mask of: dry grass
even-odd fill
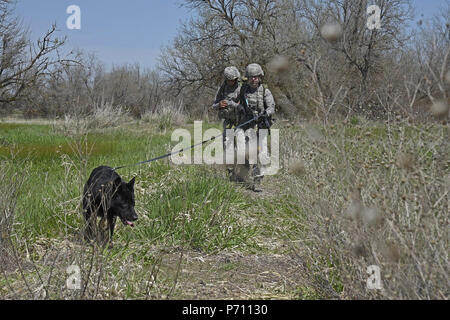
[[[154,248],[152,244],[137,244],[121,243],[118,248],[111,250],[94,243],[88,244],[82,240],[82,228],[83,222],[79,210],[81,189],[86,178],[85,174],[89,150],[84,150],[87,136],[82,136],[70,143],[75,156],[72,158],[66,155],[61,156],[64,178],[53,186],[57,195],[53,201],[43,200],[45,205],[51,207],[51,216],[42,215],[31,221],[35,226],[23,222],[23,215],[34,215],[40,209],[28,207],[18,206],[19,199],[29,196],[27,189],[30,188],[33,166],[32,159],[26,158],[22,161],[15,158],[0,160],[0,179],[9,182],[0,184],[0,296],[4,299],[108,299],[129,298],[154,299],[169,298],[177,281],[177,275],[160,275],[161,252]],[[47,228],[49,221],[57,224],[62,237],[37,237],[26,231],[34,227]],[[80,188],[76,193],[78,197],[70,198],[73,180],[77,181],[76,185]],[[76,227],[69,221],[75,218],[80,221]],[[79,270],[74,272],[73,265]],[[76,285],[71,288],[70,283]]]
[[[115,106],[110,102],[106,101],[102,101],[94,105],[94,106],[89,114],[85,114],[74,112],[69,114],[65,114],[64,119],[53,124],[53,126],[56,132],[60,132],[69,136],[84,134],[90,130],[94,130],[110,128],[114,128],[132,120],[132,119],[127,110],[120,106]],[[76,108],[73,110],[77,110],[81,108]]]
[[[88,172],[86,159],[91,155],[85,135],[72,139],[73,156],[61,155],[61,173],[44,208],[32,209],[32,205],[18,209],[13,205],[24,185],[30,183],[31,169],[16,162],[1,162],[0,178],[13,182],[14,188],[7,184],[0,185],[2,200],[2,232],[3,258],[8,258],[8,264],[0,264],[0,295],[7,299],[115,299],[130,298],[151,299],[180,298],[254,298],[431,299],[448,299],[448,222],[450,175],[448,127],[436,124],[414,125],[403,122],[383,124],[363,121],[363,125],[353,124],[323,126],[312,123],[282,129],[280,151],[283,170],[281,174],[263,179],[264,196],[243,191],[244,197],[236,197],[234,206],[221,212],[222,205],[229,202],[232,189],[221,180],[197,179],[188,185],[193,187],[184,193],[185,181],[193,172],[167,166],[140,171],[141,182],[137,184],[141,226],[130,235],[118,228],[117,246],[110,250],[81,243],[78,232],[83,220],[79,213],[81,188]],[[188,220],[216,201],[219,205],[217,218],[236,210],[239,220],[226,220],[224,225],[237,232],[231,239],[231,259],[223,259],[226,254],[216,243],[210,244],[215,253],[210,254],[184,246],[186,236],[189,243],[203,232],[209,240],[217,233],[212,224],[204,229],[206,223],[192,224]],[[367,266],[380,266],[383,290],[367,290]],[[81,288],[73,291],[67,288],[68,268],[72,264],[80,267]],[[171,211],[177,223],[166,230],[154,231],[163,214]],[[38,221],[20,222],[15,217],[48,208],[50,215],[37,215]],[[34,227],[60,230],[52,236],[28,236]],[[163,247],[148,239],[174,238],[175,231],[180,233],[181,242],[163,242]],[[244,239],[250,231],[254,233],[248,244]],[[189,235],[185,235],[187,227],[197,227]],[[127,139],[127,151],[134,145]],[[184,194],[183,203],[178,203],[177,198]],[[199,259],[192,263],[193,254]]]
[[[179,126],[185,123],[187,119],[187,115],[182,111],[182,102],[177,106],[174,105],[173,102],[167,101],[162,101],[160,106],[156,108],[152,111],[147,111],[142,115],[141,120],[145,123],[157,123],[158,129],[164,133],[168,130],[172,129],[176,126]]]
[[[415,125],[404,123],[381,125],[367,123],[363,126],[344,126],[339,124],[311,130],[311,125],[303,125],[300,130],[289,130],[282,142],[285,168],[293,158],[304,165],[305,169],[297,164],[284,177],[290,181],[289,188],[300,204],[308,212],[306,237],[308,245],[295,248],[304,256],[309,256],[309,271],[319,278],[323,277],[330,282],[343,298],[428,299],[449,299],[448,259],[449,195],[450,140],[448,127],[433,124]],[[370,264],[380,266],[383,290],[368,290],[366,286],[367,268]],[[298,171],[305,172],[300,177]]]
[[[14,268],[15,265],[18,261],[17,253],[14,249],[14,246],[12,241],[14,224],[15,225],[17,200],[22,190],[23,185],[26,180],[26,169],[20,170],[16,170],[16,167],[12,163],[13,160],[4,160],[0,159],[0,177],[1,181],[8,181],[8,184],[1,183],[0,186],[0,266],[3,273]]]

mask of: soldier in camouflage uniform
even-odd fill
[[[239,96],[241,88],[239,81],[240,74],[237,68],[233,66],[227,67],[224,71],[224,75],[225,81],[219,89],[216,95],[215,101],[212,107],[214,110],[218,110],[219,114],[219,118],[224,119],[223,126],[224,130],[232,128],[232,126],[237,124],[239,112],[240,103],[239,102]]]
[[[242,86],[239,96],[242,109],[239,119],[239,123],[244,123],[259,115],[265,115],[269,117],[259,118],[261,119],[268,119],[275,113],[275,104],[274,99],[270,91],[263,83],[264,72],[259,64],[253,63],[246,67],[246,73],[247,83]],[[259,191],[256,186],[260,184],[262,177],[261,170],[259,164],[249,164],[247,159],[245,165],[237,165],[235,169],[237,175],[245,178],[248,188],[254,191]],[[267,121],[260,121],[256,123],[252,122],[241,128],[245,131],[250,128],[264,128],[269,129],[270,125],[267,125]]]
[[[224,120],[223,123],[223,136],[224,158],[224,164],[226,160],[225,156],[226,142],[226,129],[230,129],[238,124],[240,111],[242,107],[239,102],[239,95],[241,90],[240,79],[240,74],[237,68],[233,66],[231,66],[224,69],[224,82],[219,89],[216,95],[212,108],[213,109],[218,111],[219,118]],[[230,166],[227,168],[230,175],[232,175],[234,167]]]

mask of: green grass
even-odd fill
[[[299,205],[292,195],[283,195],[279,197],[267,199],[253,199],[251,206],[253,212],[252,216],[260,222],[257,226],[257,234],[269,238],[281,240],[287,242],[298,238],[298,237],[303,231],[302,221],[304,220],[304,210]],[[268,252],[277,253],[272,250],[266,251]],[[277,251],[280,249],[274,249]]]
[[[9,165],[14,166],[13,172],[26,171],[26,185],[18,202],[17,207],[21,213],[18,217],[20,229],[28,234],[47,237],[61,236],[68,230],[62,227],[61,221],[75,229],[79,223],[78,208],[82,187],[92,169],[99,165],[105,165],[114,166],[126,164],[131,164],[163,151],[165,143],[169,142],[169,137],[156,136],[150,140],[137,135],[126,135],[122,132],[100,133],[68,138],[53,132],[51,127],[42,125],[31,125],[26,128],[21,126],[1,125],[0,134],[11,142],[10,146],[3,146],[0,150],[0,158],[9,159]],[[123,170],[125,177],[128,170]]]
[[[191,248],[211,251],[219,250],[226,247],[237,246],[252,235],[252,227],[241,227],[237,221],[237,213],[241,208],[244,202],[242,195],[229,184],[209,175],[196,172],[196,168],[185,168],[170,172],[172,184],[163,186],[150,197],[143,199],[142,206],[149,212],[147,216],[148,220],[137,235],[140,239],[148,241],[163,236],[170,240],[172,245],[187,243]]]
[[[81,190],[92,169],[100,165],[116,166],[136,163],[168,152],[174,145],[170,140],[170,134],[149,134],[144,125],[142,132],[125,128],[92,133],[83,136],[67,137],[54,131],[50,125],[30,125],[0,124],[0,135],[9,144],[0,148],[0,157],[7,160],[8,165],[13,167],[12,172],[26,172],[26,182],[17,204],[17,223],[16,230],[19,234],[34,237],[63,237],[80,229],[83,222],[80,213]],[[133,230],[119,226],[117,234],[118,241],[138,241],[174,245],[186,245],[194,249],[217,250],[242,244],[253,234],[253,227],[241,227],[237,221],[236,213],[245,205],[244,197],[222,176],[215,176],[195,165],[181,166],[169,165],[165,159],[154,163],[120,169],[119,174],[127,180],[136,175],[136,196],[137,208],[141,213],[137,228]]]
[[[279,175],[264,178],[264,195],[249,193],[228,180],[224,169],[205,165],[172,165],[165,159],[149,164],[126,167],[117,171],[126,181],[135,176],[136,211],[139,217],[135,228],[125,227],[118,221],[114,237],[115,247],[98,252],[92,256],[95,271],[103,270],[104,297],[142,298],[146,282],[165,254],[169,257],[165,267],[158,275],[158,288],[152,291],[151,297],[160,298],[170,292],[177,270],[179,253],[186,252],[212,257],[224,250],[229,254],[237,253],[246,257],[253,254],[260,255],[308,255],[317,265],[306,261],[307,273],[304,277],[317,284],[318,288],[300,283],[288,294],[297,299],[320,299],[321,295],[320,287],[324,280],[339,294],[346,291],[345,274],[338,273],[343,266],[331,261],[330,254],[319,255],[314,249],[316,230],[327,230],[328,226],[313,218],[321,214],[341,214],[344,203],[342,198],[348,194],[348,187],[354,185],[350,175],[345,175],[348,166],[355,175],[365,172],[377,178],[384,177],[389,182],[380,185],[370,182],[365,185],[365,201],[375,206],[379,200],[367,197],[376,192],[390,196],[390,182],[398,180],[396,162],[397,153],[408,151],[415,155],[418,166],[428,175],[443,150],[433,145],[432,139],[423,139],[430,132],[426,126],[399,126],[390,128],[377,123],[364,124],[356,123],[326,127],[314,126],[322,136],[318,139],[315,131],[297,127],[282,130],[279,137],[283,139],[281,153],[304,158],[306,173],[296,178],[282,170]],[[92,131],[85,135],[65,135],[52,126],[32,124],[0,124],[0,164],[7,172],[5,190],[22,178],[26,179],[18,197],[13,238],[19,242],[20,253],[41,262],[45,253],[61,246],[65,240],[71,242],[84,226],[80,206],[82,188],[93,168],[100,165],[117,166],[132,164],[167,153],[179,142],[170,142],[171,137],[165,125],[141,122],[100,131]],[[76,263],[87,270],[93,248],[80,244],[81,258],[71,253],[59,265],[64,266]],[[217,264],[217,272],[241,272],[241,261],[235,262],[210,261],[212,267]],[[433,136],[448,136],[448,128],[432,128]],[[16,273],[10,278],[13,283],[21,283],[21,276]],[[408,180],[419,183],[419,177],[404,173]],[[26,277],[37,278],[36,270],[27,270]],[[204,124],[203,130],[221,127],[217,124]],[[40,270],[46,276],[51,268],[46,263]],[[396,192],[400,194],[410,192],[401,184]],[[0,292],[6,288],[5,279],[0,276]],[[59,297],[56,286],[49,297]],[[64,279],[66,270],[61,268],[59,278]],[[193,123],[184,126],[193,133]],[[178,297],[183,297],[183,292],[175,290]],[[108,285],[117,284],[118,290]]]
[[[117,166],[132,164],[167,153],[179,142],[170,142],[170,133],[163,133],[151,124],[141,124],[93,132],[83,135],[65,135],[51,126],[36,124],[0,124],[0,161],[10,184],[22,177],[25,179],[15,206],[15,221],[13,232],[20,253],[42,263],[43,252],[57,251],[61,241],[78,238],[84,224],[81,209],[81,195],[84,184],[93,168],[100,165]],[[120,292],[106,290],[106,297],[142,298],[143,287],[142,283],[159,263],[160,253],[154,248],[167,248],[169,252],[178,248],[211,253],[230,248],[243,248],[249,244],[256,231],[255,225],[244,225],[238,218],[249,205],[249,201],[222,173],[203,165],[174,166],[164,159],[153,163],[123,168],[117,172],[126,180],[136,177],[135,191],[137,212],[139,217],[135,228],[125,227],[118,221],[114,237],[115,248],[96,253],[92,261],[94,270],[104,270],[103,282],[108,283],[119,283]],[[82,258],[69,253],[59,265],[79,264],[84,272],[89,269],[90,250],[87,246]],[[170,292],[176,269],[159,274],[159,290],[166,294]],[[38,270],[25,270],[26,281],[39,281],[39,273],[48,275],[52,267],[46,264]],[[17,273],[10,281],[23,288],[25,280]],[[56,298],[59,294],[49,289],[49,298]],[[58,276],[63,280],[66,276],[62,268]],[[216,124],[207,124],[204,129],[220,126]],[[193,133],[193,124],[185,126]],[[2,277],[1,288],[6,285]]]

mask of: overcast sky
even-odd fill
[[[68,46],[95,52],[100,59],[109,67],[113,64],[138,63],[144,67],[155,67],[161,46],[169,44],[176,34],[181,21],[189,19],[193,14],[186,8],[180,6],[181,0],[41,0],[18,0],[16,12],[22,18],[25,25],[29,27],[32,32],[32,38],[35,39],[46,31],[52,23],[56,23],[61,35],[66,35],[68,39]],[[426,18],[437,12],[445,4],[445,0],[412,0],[416,7],[417,21],[423,13]],[[66,12],[67,7],[71,5],[78,5],[81,9],[81,30],[67,30],[66,21],[69,16]]]

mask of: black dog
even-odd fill
[[[105,241],[105,235],[109,228],[109,242],[112,247],[112,238],[117,217],[119,217],[123,224],[134,227],[133,221],[137,220],[137,215],[134,208],[135,204],[134,189],[135,177],[127,184],[112,168],[105,166],[101,166],[94,169],[84,187],[83,198],[83,213],[87,223],[85,234],[86,238],[91,240],[97,237],[97,240]],[[97,217],[102,217],[97,230],[96,222]],[[107,226],[104,225],[107,220]]]

